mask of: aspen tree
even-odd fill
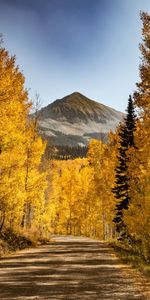
[[[10,57],[8,52],[3,48],[1,46],[0,51],[0,212],[0,228],[3,229],[4,221],[12,224],[12,220],[18,219],[18,216],[23,206],[23,197],[24,199],[22,188],[23,182],[23,178],[22,173],[20,170],[24,162],[24,151],[23,147],[24,135],[26,124],[27,116],[31,105],[28,99],[27,92],[24,87],[24,78],[17,67],[15,65],[15,57]]]
[[[138,244],[138,249],[140,249],[141,253],[146,259],[150,260],[150,251],[149,253],[150,245],[150,184],[150,15],[142,11],[141,15],[141,19],[143,24],[142,33],[143,41],[140,46],[141,54],[142,54],[141,63],[139,68],[140,72],[140,80],[137,84],[137,90],[134,94],[135,105],[138,107],[139,113],[139,119],[137,123],[137,128],[135,136],[136,144],[137,145],[136,149],[132,149],[132,153],[128,154],[132,156],[132,163],[129,169],[130,173],[131,183],[130,196],[132,200],[129,209],[128,214],[125,215],[125,220],[128,226],[128,230],[134,241],[134,245]]]
[[[45,146],[42,141],[41,137],[38,136],[35,124],[29,117],[29,113],[31,108],[31,102],[29,101],[28,94],[24,86],[24,77],[17,66],[15,57],[10,57],[9,53],[4,48],[0,47],[0,231],[5,227],[17,230],[20,229],[21,222],[24,223],[24,216],[26,219],[26,225],[31,226],[36,221],[37,228],[41,222],[41,218],[43,211],[45,202],[46,174],[41,167],[41,159],[44,152]]]

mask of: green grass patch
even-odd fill
[[[137,269],[143,273],[147,276],[150,277],[150,263],[137,251],[130,246],[117,241],[111,244],[113,247],[117,255],[124,263],[129,264],[133,267]]]

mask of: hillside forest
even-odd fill
[[[46,143],[38,133],[36,113],[31,119],[30,114],[34,109],[34,103],[29,99],[28,92],[25,88],[25,78],[16,65],[16,56],[11,57],[9,53],[3,46],[3,42],[1,39],[0,54],[0,232],[10,231],[25,236],[32,235],[41,238],[46,238],[53,234],[81,235],[106,240],[117,238],[124,243],[128,243],[142,255],[146,260],[150,260],[150,15],[143,12],[141,16],[142,24],[142,42],[140,46],[141,58],[139,70],[140,78],[135,91],[128,99],[126,115],[122,123],[117,127],[116,132],[110,132],[107,143],[97,140],[91,140],[86,151],[86,156],[72,159],[58,159],[45,155]]]

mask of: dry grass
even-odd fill
[[[134,250],[133,248],[128,245],[126,245],[122,243],[117,241],[118,242],[113,242],[111,245],[114,249],[116,253],[123,262],[129,264],[133,267],[141,272],[148,277],[150,277],[150,264],[139,252]]]
[[[4,231],[0,233],[0,257],[4,256],[10,253],[20,250],[31,247],[35,247],[38,245],[42,245],[46,244],[50,242],[50,239],[45,236],[39,235],[39,232],[36,230],[27,230],[29,231],[22,230],[18,232],[19,231],[13,231],[9,229],[5,229]]]
[[[13,232],[12,230],[8,229],[7,229],[0,233],[0,256],[3,256],[9,253],[19,250],[29,247],[33,246],[33,244],[32,240],[23,235],[22,235],[19,233]]]

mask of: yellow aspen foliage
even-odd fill
[[[101,238],[107,239],[113,236],[113,225],[112,220],[114,216],[114,210],[115,202],[114,197],[112,193],[112,188],[114,183],[114,179],[115,173],[114,173],[116,158],[116,145],[115,147],[111,145],[112,141],[112,136],[111,139],[111,143],[106,145],[102,141],[92,140],[89,145],[88,157],[90,164],[94,169],[94,185],[95,185],[94,189],[96,194],[95,197],[99,203],[99,212],[98,210],[99,218],[99,226],[100,224],[99,230],[101,233]]]
[[[131,149],[129,153],[129,168],[130,184],[131,188],[130,189],[131,203],[127,212],[126,213],[124,218],[128,227],[128,230],[133,239],[138,242],[139,251],[141,251],[143,255],[147,258],[149,254],[150,242],[150,185],[150,124],[148,127],[149,121],[145,127],[146,119],[142,124],[140,120],[137,123],[137,128],[135,136],[136,149]]]
[[[92,170],[89,166],[87,159],[74,159],[76,160],[58,161],[53,161],[53,168],[51,179],[51,190],[49,195],[50,199],[51,213],[51,221],[53,229],[55,233],[69,234],[73,234],[77,235],[82,234],[90,235],[90,228],[88,228],[87,223],[91,216],[91,209],[92,196],[91,192],[92,184]]]
[[[48,195],[48,203],[50,215],[51,231],[53,233],[65,234],[82,235],[107,239],[113,236],[113,228],[112,219],[114,215],[114,198],[111,191],[114,180],[114,170],[113,172],[115,161],[115,148],[104,144],[100,141],[92,140],[89,145],[89,148],[87,158],[63,161],[52,161],[50,169],[50,185]]]
[[[16,203],[20,203],[17,206],[19,211],[22,205],[21,187],[22,185],[22,174],[20,174],[19,170],[22,165],[24,160],[23,158],[24,154],[23,143],[27,117],[29,111],[30,105],[30,101],[29,103],[27,93],[24,87],[24,77],[19,71],[18,67],[15,66],[15,57],[10,57],[8,53],[4,48],[0,48],[0,184],[0,208],[1,214],[0,227],[2,227],[7,214],[7,216],[12,214],[14,208],[16,208]]]
[[[140,72],[140,79],[141,79],[139,83],[137,83],[137,90],[135,93],[135,103],[139,108],[150,116],[150,54],[149,56],[150,50],[150,16],[148,13],[142,12],[141,15],[141,19],[143,24],[142,33],[142,42],[140,46],[141,54],[142,54],[141,63],[139,68]]]
[[[29,115],[31,106],[26,89],[24,87],[24,77],[15,64],[15,57],[10,57],[8,52],[2,47],[0,49],[0,231],[4,228],[10,228],[18,231],[22,225],[26,222],[26,226],[30,226],[34,224],[39,228],[45,204],[45,191],[47,187],[46,180],[46,173],[41,166],[41,159],[45,149],[42,139],[38,136],[34,120],[30,120]]]
[[[46,181],[46,172],[42,171],[41,164],[41,158],[44,153],[46,145],[43,143],[41,137],[38,136],[36,131],[35,124],[34,120],[32,121],[28,121],[28,125],[26,133],[26,139],[24,157],[25,159],[23,167],[24,179],[24,194],[25,192],[24,207],[22,217],[22,222],[21,220],[22,227],[31,227],[31,224],[34,224],[34,222],[41,223],[41,216],[43,212],[44,208],[45,200],[45,190],[47,186]]]
[[[131,150],[129,153],[129,173],[130,181],[131,189],[130,187],[131,203],[129,209],[126,213],[124,218],[128,227],[129,233],[134,241],[134,245],[137,246],[142,255],[148,260],[150,259],[150,191],[150,54],[150,15],[143,12],[141,15],[141,19],[143,23],[143,27],[142,31],[143,41],[140,47],[142,55],[141,63],[140,68],[140,81],[137,85],[137,90],[134,95],[135,103],[140,110],[139,116],[139,120],[137,122],[135,136],[135,142],[136,148]]]

